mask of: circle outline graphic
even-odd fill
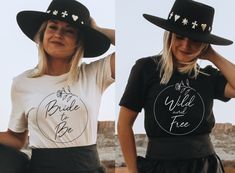
[[[84,128],[77,137],[69,141],[60,141],[62,142],[54,140],[49,137],[48,134],[45,133],[42,129],[39,124],[39,119],[38,121],[39,112],[38,114],[40,106],[46,99],[52,95],[56,94],[56,92],[54,92],[50,94],[45,97],[40,103],[37,108],[36,115],[36,122],[38,127],[40,131],[43,135],[45,137],[49,140],[56,143],[68,143],[72,142],[80,137],[84,132],[86,130],[89,118],[88,114],[88,110],[85,104],[82,100],[82,99],[77,96],[78,95],[73,94],[73,96],[77,98],[80,102],[84,106],[86,114],[85,113],[86,118],[86,122]]]
[[[190,87],[190,89],[194,91],[199,97],[202,104],[203,112],[202,110],[203,114],[202,112],[202,117],[197,126],[192,129],[192,130],[185,133],[178,134],[176,133],[169,132],[169,130],[165,129],[160,123],[157,119],[156,111],[157,107],[156,109],[156,103],[161,94],[167,90],[168,89],[173,87],[173,89],[175,85],[169,85],[169,86],[165,88],[160,92],[158,94],[156,98],[155,99],[153,109],[154,118],[159,127],[164,131],[169,134],[177,136],[183,136],[193,132],[194,131],[199,127],[203,120],[205,115],[205,105],[203,100],[199,93],[193,88]]]

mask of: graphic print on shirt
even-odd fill
[[[186,81],[182,81],[173,85],[168,86],[159,93],[156,98],[154,103],[154,107],[153,111],[155,120],[160,128],[166,132],[172,135],[185,135],[190,133],[194,131],[198,128],[202,121],[204,117],[205,110],[205,106],[202,98],[198,92],[194,88],[190,87],[189,81],[187,78]]]
[[[43,99],[39,105],[37,109],[36,115],[36,119],[38,127],[43,135],[48,139],[54,142],[59,143],[66,143],[71,142],[76,139],[80,137],[86,128],[88,120],[88,112],[86,106],[82,100],[76,95],[72,93],[69,86],[66,88],[62,88],[62,89],[50,94]]]

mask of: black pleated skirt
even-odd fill
[[[224,173],[223,167],[220,160],[216,154],[214,154],[209,156],[201,158],[197,158],[184,160],[158,160],[149,158],[145,158],[140,156],[137,157],[137,162],[139,173]]]
[[[29,162],[29,158],[26,154],[11,147],[1,144],[0,145],[0,173],[25,173],[27,169]]]
[[[96,145],[90,145],[92,146],[73,147],[69,148],[65,148],[43,149],[32,149],[32,155],[28,171],[27,173],[105,173],[105,169],[101,166],[98,154]]]
[[[142,157],[138,156],[137,159],[137,165],[140,173],[224,173],[224,170],[221,161],[214,151],[214,148],[211,142],[209,134],[202,134],[204,135],[193,136],[171,137],[149,139],[148,147],[147,148],[146,157]]]

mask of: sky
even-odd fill
[[[0,66],[0,76],[2,80],[0,87],[0,131],[3,131],[7,129],[10,116],[11,108],[10,91],[13,77],[14,77],[26,70],[34,67],[37,63],[38,58],[37,53],[37,48],[34,42],[33,42],[25,36],[18,26],[16,20],[16,15],[19,11],[28,10],[41,11],[45,12],[49,5],[52,0],[9,0],[4,3],[4,8],[1,9],[0,13],[1,29],[0,36],[1,40],[0,44],[1,54],[1,58],[2,62]],[[115,0],[101,0],[97,1],[91,0],[81,0],[80,2],[87,6],[89,10],[91,15],[99,26],[109,28],[115,28],[115,6],[114,4]],[[100,111],[99,120],[115,120],[115,113],[115,84],[112,84],[105,92],[103,96]],[[115,47],[111,46],[109,50],[105,54],[100,57],[94,58],[87,60],[83,60],[88,63],[91,61],[98,59],[115,51]],[[104,11],[104,6],[107,7]]]
[[[131,68],[137,59],[157,54],[162,50],[162,40],[163,30],[148,22],[142,16],[143,13],[151,14],[159,17],[166,18],[174,1],[175,0],[150,0],[146,1],[142,0],[100,0],[96,1],[92,0],[81,0],[81,2],[89,8],[91,15],[96,21],[99,26],[116,29],[116,45],[114,49],[113,45],[106,54],[108,54],[116,50],[116,82],[109,87],[104,93],[101,106],[99,120],[117,120],[119,109],[118,103],[124,91],[129,74]],[[51,0],[42,0],[38,1],[28,0],[9,0],[4,3],[4,8],[0,11],[1,27],[0,37],[1,39],[1,64],[0,73],[2,81],[0,85],[0,131],[7,129],[11,108],[10,91],[12,78],[26,70],[34,67],[37,63],[37,49],[35,44],[22,33],[17,24],[15,19],[16,15],[19,11],[26,10],[47,11],[46,10]],[[235,2],[231,1],[223,2],[225,1],[203,0],[198,0],[214,7],[216,10],[212,33],[228,38],[235,41],[235,26],[233,21],[235,16],[232,12],[234,11]],[[217,122],[225,123],[229,122],[235,124],[235,101],[234,99],[226,103],[215,100],[214,111]],[[232,62],[235,63],[235,58],[234,54],[235,48],[235,44],[228,46],[212,46],[219,52]],[[143,111],[138,117],[134,125],[134,129],[136,133],[144,133],[143,120]],[[208,62],[202,61],[198,63],[203,66],[208,64]],[[86,62],[96,60],[92,59]]]
[[[166,19],[175,0],[150,0],[146,1],[142,0],[118,0],[116,3],[116,32],[117,68],[116,91],[116,100],[119,101],[124,91],[131,67],[133,66],[136,60],[140,58],[158,54],[162,49],[162,38],[164,30],[154,25],[143,18],[141,14],[146,13]],[[235,27],[234,20],[235,16],[234,11],[235,2],[230,0],[225,3],[224,1],[206,0],[196,0],[199,2],[205,3],[215,8],[215,13],[212,33],[235,41]],[[231,99],[227,104],[220,101],[215,101],[214,108],[214,112],[217,123],[227,123],[227,122],[235,124],[235,99]],[[213,46],[213,48],[227,58],[231,62],[235,63],[235,44],[228,46]],[[136,133],[144,133],[143,120],[143,111],[138,116],[134,124],[134,129]],[[210,64],[206,61],[199,61],[199,65],[204,66]]]

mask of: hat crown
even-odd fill
[[[82,4],[75,0],[53,0],[50,4],[46,12],[49,16],[49,18],[63,20],[61,21],[65,21],[71,24],[77,24],[77,23],[81,24],[90,25],[90,14],[88,9]]]
[[[210,33],[212,29],[214,14],[214,8],[210,6],[197,2],[190,0],[176,0],[168,16],[168,20],[178,26],[191,31],[194,32]]]

